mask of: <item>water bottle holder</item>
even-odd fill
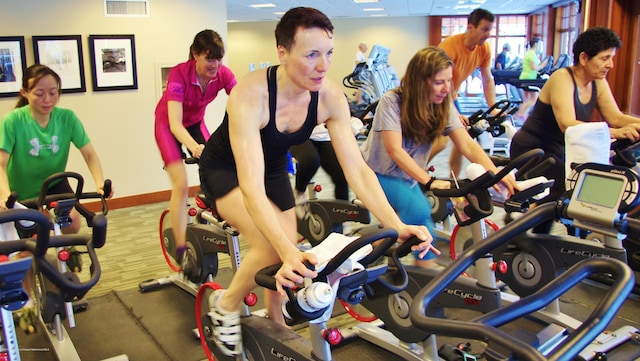
[[[454,206],[454,215],[459,225],[464,226],[471,224],[489,216],[493,213],[493,207],[490,194],[487,189],[481,189],[468,194],[463,197],[451,198]]]

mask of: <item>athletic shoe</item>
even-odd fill
[[[30,306],[25,306],[15,314],[18,319],[19,323],[19,327],[28,335],[36,333],[37,319],[36,309],[32,303]]]
[[[307,211],[307,207],[306,204],[308,200],[308,197],[306,192],[300,192],[296,190],[294,190],[295,202],[296,203],[295,210],[297,218],[302,219],[304,219],[305,215]]]
[[[223,294],[224,290],[215,290],[209,301],[210,312],[208,314],[212,321],[213,327],[212,338],[220,351],[227,356],[233,357],[241,354],[242,346],[242,336],[240,322],[240,311],[230,312],[223,311],[218,305],[219,301]]]

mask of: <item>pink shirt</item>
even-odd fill
[[[169,100],[181,102],[183,107],[183,118],[182,123],[186,128],[204,120],[204,115],[207,105],[215,99],[219,91],[224,89],[228,95],[237,82],[233,73],[229,68],[221,64],[218,70],[216,78],[210,80],[203,95],[196,76],[195,64],[196,60],[190,60],[179,64],[172,68],[168,76],[166,89],[163,94],[155,110],[156,118],[156,122],[162,122],[168,124],[168,115],[167,104]]]

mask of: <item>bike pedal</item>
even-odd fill
[[[74,313],[77,313],[86,311],[88,308],[88,302],[84,300],[80,300],[80,301],[73,302],[73,309]]]

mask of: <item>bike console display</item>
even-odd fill
[[[585,163],[577,166],[569,176],[569,187],[572,191],[567,209],[567,215],[572,218],[602,226],[613,226],[620,220],[621,214],[627,213],[637,205],[640,200],[638,196],[639,180],[635,173],[627,168],[593,163]]]

